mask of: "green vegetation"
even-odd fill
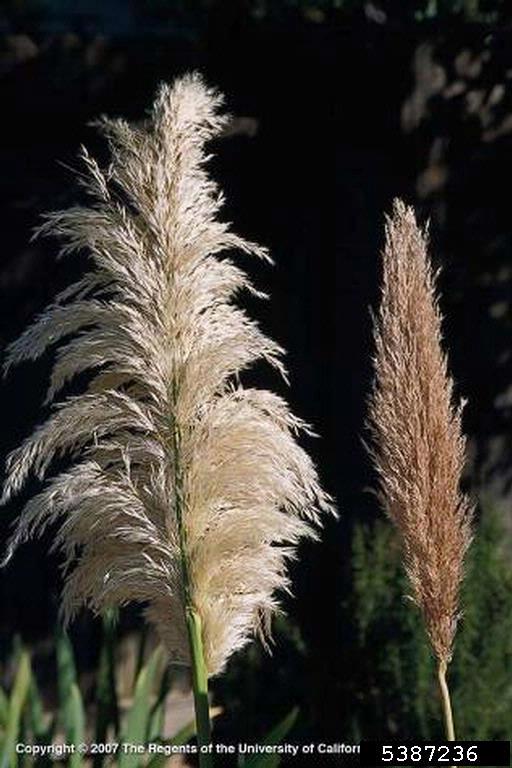
[[[45,711],[37,680],[33,672],[29,652],[16,642],[14,666],[15,670],[14,680],[9,692],[0,690],[0,765],[4,768],[16,768],[19,764],[46,768],[53,763],[53,756],[25,757],[16,754],[15,747],[18,742],[33,745],[47,745],[58,742],[61,735],[63,743],[76,745],[92,742],[105,742],[108,733],[108,741],[119,742],[144,743],[149,740],[159,741],[163,719],[163,710],[168,689],[168,679],[166,674],[162,649],[158,647],[137,671],[131,705],[120,722],[118,715],[120,706],[117,700],[115,682],[114,655],[110,656],[112,666],[105,664],[105,649],[112,647],[114,620],[110,615],[104,621],[104,642],[96,690],[96,700],[93,708],[96,713],[96,733],[87,731],[86,710],[78,679],[73,647],[67,635],[59,630],[56,640],[56,654],[58,702],[54,712]],[[137,768],[141,760],[131,755],[120,755],[117,764],[122,768]],[[84,756],[77,751],[66,759],[69,768],[80,768],[84,763]],[[187,742],[194,734],[193,726],[189,726],[171,742]],[[112,763],[108,755],[97,755],[94,760],[95,768]],[[110,680],[113,684],[106,685],[104,680]]]
[[[354,695],[356,702],[352,736],[359,737],[371,727],[380,731],[370,736],[391,735],[441,739],[433,660],[418,611],[407,595],[409,588],[402,570],[395,532],[389,523],[381,520],[372,527],[356,526],[353,544],[354,595],[349,606],[355,616],[358,647],[358,659]],[[463,615],[460,622],[450,674],[457,731],[462,739],[511,739],[512,714],[512,568],[503,550],[503,525],[495,512],[486,509],[478,525],[478,532],[469,554],[467,572],[462,595]]]
[[[195,737],[195,724],[190,722],[171,739],[162,738],[166,699],[172,685],[162,646],[158,646],[144,661],[145,636],[141,639],[130,703],[123,711],[116,691],[116,618],[113,612],[103,618],[103,639],[94,700],[86,704],[82,696],[73,647],[68,636],[59,630],[55,639],[57,704],[50,712],[45,708],[37,679],[33,672],[30,653],[16,640],[13,651],[13,680],[8,690],[0,689],[0,768],[51,768],[56,759],[69,768],[81,768],[88,763],[79,751],[69,756],[43,755],[37,756],[16,754],[16,743],[33,745],[70,744],[145,744],[149,742],[176,747],[185,745]],[[170,758],[164,753],[151,756],[119,752],[96,754],[93,759],[94,768],[114,765],[119,768],[164,768]],[[297,718],[298,710],[294,709],[262,739],[262,744],[279,744],[291,730]],[[258,755],[239,760],[239,768],[279,768],[280,756]]]

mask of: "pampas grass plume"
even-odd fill
[[[31,473],[44,479],[58,456],[71,456],[71,466],[55,477],[23,508],[10,543],[10,551],[51,524],[59,523],[53,547],[64,552],[63,615],[68,622],[83,605],[96,611],[133,602],[145,604],[147,617],[165,644],[171,661],[189,663],[191,650],[187,630],[187,610],[199,617],[207,674],[219,674],[231,655],[257,634],[267,636],[270,618],[278,607],[278,593],[288,588],[286,565],[301,537],[312,537],[323,513],[332,509],[329,497],[321,490],[313,463],[295,440],[298,433],[308,429],[280,397],[268,391],[242,386],[238,374],[261,359],[285,375],[281,347],[269,339],[233,300],[241,290],[255,291],[245,273],[226,252],[241,251],[269,261],[266,250],[237,236],[218,216],[224,199],[205,170],[207,142],[223,130],[222,97],[195,75],[186,75],[170,86],[161,85],[148,121],[135,127],[120,119],[102,119],[99,124],[110,145],[111,163],[104,169],[82,149],[84,173],[79,176],[89,196],[89,204],[48,215],[38,233],[60,237],[64,254],[85,250],[90,256],[90,271],[63,292],[7,350],[4,368],[39,357],[48,347],[59,344],[45,401],[50,404],[77,374],[90,373],[85,392],[59,401],[45,422],[9,456],[2,503],[18,493]]]
[[[378,474],[380,496],[384,509],[396,527],[401,539],[404,563],[412,589],[412,597],[421,610],[429,638],[443,678],[451,658],[459,613],[459,592],[464,570],[464,557],[471,541],[471,504],[459,488],[464,464],[465,442],[461,429],[461,406],[453,405],[453,383],[448,373],[446,356],[442,349],[441,316],[435,290],[435,278],[427,251],[427,233],[418,227],[413,210],[397,200],[387,221],[380,309],[375,321],[375,381],[369,409],[369,423],[372,439],[372,454]]]

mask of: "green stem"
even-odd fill
[[[444,721],[446,737],[448,741],[455,741],[455,736],[454,725],[450,694],[446,679],[447,666],[445,662],[440,661],[438,665],[438,681],[441,698],[443,709]]]
[[[202,629],[200,616],[196,613],[194,609],[189,607],[187,611],[186,618],[191,656],[192,679],[196,720],[197,738],[199,749],[209,747],[211,743],[211,728],[209,712],[208,683],[208,676],[204,656],[202,637]],[[200,768],[213,768],[213,758],[211,753],[204,753],[200,751],[199,758]]]
[[[213,758],[210,752],[201,752],[202,748],[207,749],[211,747],[211,726],[209,712],[208,681],[208,674],[204,654],[201,619],[194,607],[192,597],[192,588],[188,555],[187,538],[187,532],[184,516],[185,504],[183,479],[181,463],[181,432],[178,424],[174,421],[172,432],[173,436],[174,460],[175,508],[178,531],[181,561],[183,602],[189,643],[196,724],[197,740],[199,751],[199,762],[200,768],[213,768]],[[177,400],[177,385],[174,381],[172,394],[174,407]]]

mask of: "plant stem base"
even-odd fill
[[[213,768],[213,757],[211,752],[201,751],[211,748],[211,726],[209,712],[208,683],[208,675],[205,662],[202,638],[202,628],[200,616],[191,608],[187,608],[186,619],[191,655],[191,668],[196,720],[197,740],[199,751],[199,762],[200,768]]]

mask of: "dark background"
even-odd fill
[[[84,267],[77,260],[55,261],[55,243],[28,242],[41,212],[70,205],[77,197],[73,171],[80,142],[101,155],[105,149],[88,122],[101,113],[142,119],[159,82],[194,68],[225,93],[232,114],[253,118],[254,136],[243,132],[217,141],[212,171],[227,194],[226,216],[238,232],[269,247],[277,264],[273,269],[247,264],[258,285],[271,293],[271,302],[250,307],[266,331],[287,348],[291,379],[290,400],[296,412],[313,423],[321,438],[309,444],[327,488],[337,499],[342,519],[327,525],[321,545],[306,545],[293,571],[295,599],[286,602],[292,628],[301,638],[293,675],[287,678],[291,645],[277,643],[273,658],[262,663],[266,677],[259,680],[234,668],[216,690],[220,698],[236,679],[247,708],[235,725],[251,734],[296,700],[307,713],[307,728],[317,738],[336,739],[354,703],[344,681],[353,665],[354,629],[345,601],[350,589],[350,542],[355,520],[373,520],[379,513],[369,489],[373,479],[363,445],[365,406],[371,378],[371,326],[369,309],[378,299],[379,259],[384,217],[396,195],[415,205],[422,222],[430,218],[435,263],[443,267],[440,283],[445,335],[458,394],[468,398],[464,426],[471,440],[468,482],[475,493],[484,489],[502,509],[510,529],[512,315],[511,311],[512,35],[504,4],[422,2],[254,3],[232,0],[224,2],[3,3],[0,13],[0,234],[1,345],[13,339],[42,307]],[[58,603],[58,559],[45,555],[46,543],[25,546],[1,578],[2,616],[0,650],[6,655],[14,632],[37,646],[53,631]],[[49,360],[19,369],[2,385],[0,453],[5,456],[43,416],[40,407]],[[95,625],[83,618],[74,636],[84,668],[95,665]],[[3,511],[4,533],[20,506],[15,503]],[[257,372],[256,379],[279,389],[280,383]],[[265,714],[260,707],[269,697],[279,702]]]

